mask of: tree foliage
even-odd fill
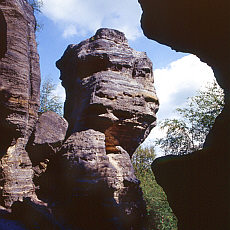
[[[32,7],[34,11],[34,13],[41,13],[41,9],[43,5],[43,1],[41,0],[27,0],[27,1]],[[36,32],[40,32],[42,30],[43,26],[43,24],[41,24],[41,23],[37,21],[37,16],[36,18],[36,25],[35,30]]]
[[[162,188],[157,184],[154,176],[151,170],[150,166],[156,155],[153,147],[148,147],[144,148],[140,146],[132,156],[132,161],[136,174],[137,178],[140,180],[144,198],[146,203],[147,210],[147,214],[146,225],[147,230],[177,230],[177,222],[176,218],[171,209],[167,201],[167,198]]]
[[[155,151],[153,146],[149,147],[142,148],[144,147],[140,146],[139,146],[137,150],[135,152],[132,157],[132,163],[135,171],[139,173],[142,173],[143,170],[143,174],[146,170],[151,170],[150,166],[153,161],[154,160],[156,156]]]
[[[61,116],[63,115],[63,104],[60,99],[61,98],[54,93],[54,92],[56,88],[55,84],[53,84],[52,80],[48,79],[47,81],[46,79],[42,85],[40,93],[40,106],[39,113],[43,113],[48,111],[52,111],[55,112]]]
[[[42,0],[27,0],[29,4],[33,7],[34,11],[39,12],[41,12],[41,8],[43,4]]]
[[[204,90],[200,90],[196,96],[189,98],[187,103],[185,107],[176,109],[176,112],[180,115],[180,119],[167,119],[161,122],[160,123],[160,128],[166,131],[166,135],[164,138],[160,138],[156,140],[156,144],[164,151],[165,155],[182,155],[190,153],[197,150],[202,149],[204,142],[206,137],[213,125],[216,118],[222,110],[224,105],[224,94],[222,90],[215,81],[213,83],[206,86]]]

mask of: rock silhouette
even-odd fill
[[[190,155],[181,157],[169,156],[158,159],[152,164],[152,168],[158,183],[162,186],[166,193],[170,204],[178,219],[178,226],[179,230],[206,229],[230,229],[230,207],[229,209],[230,179],[229,175],[230,169],[230,143],[229,145],[230,131],[229,121],[230,113],[230,77],[230,68],[229,64],[230,60],[230,2],[226,0],[220,2],[216,0],[212,1],[205,0],[193,1],[187,1],[179,0],[173,1],[139,0],[143,10],[142,20],[142,27],[144,32],[147,37],[169,46],[178,51],[187,52],[195,54],[203,61],[212,67],[217,81],[224,90],[225,94],[225,106],[222,112],[217,118],[213,127],[206,139],[203,150],[195,152]]]

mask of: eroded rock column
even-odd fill
[[[64,115],[69,124],[66,141],[60,151],[56,163],[50,166],[50,171],[59,171],[61,175],[59,182],[62,186],[57,189],[57,193],[66,208],[55,207],[56,212],[60,217],[65,212],[69,223],[82,229],[92,229],[96,227],[102,229],[142,229],[145,212],[145,207],[138,181],[134,174],[130,158],[135,150],[144,140],[155,125],[158,102],[153,84],[152,64],[145,53],[136,51],[129,47],[128,43],[123,33],[110,29],[99,29],[94,36],[76,45],[69,45],[62,58],[57,62],[57,66],[60,70],[62,83],[66,90],[66,98]],[[67,203],[76,214],[73,219],[69,214]],[[96,220],[92,223],[88,218]]]
[[[35,20],[32,8],[26,1],[22,0],[12,1],[14,0],[2,0],[0,3],[0,20],[1,30],[0,35],[1,39],[0,52],[0,139],[0,151],[1,159],[0,164],[1,176],[1,183],[0,188],[1,192],[0,205],[9,208],[16,200],[23,200],[23,197],[30,197],[36,200],[35,189],[32,179],[33,175],[32,165],[28,154],[25,150],[25,146],[36,122],[37,118],[37,111],[39,107],[40,76],[39,59],[36,48],[35,33]]]

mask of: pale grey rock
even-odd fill
[[[51,110],[40,115],[33,132],[26,147],[26,149],[29,154],[33,167],[35,177],[34,178],[35,185],[39,187],[39,177],[45,172],[50,160],[54,157],[56,153],[60,148],[65,138],[68,125],[67,121]]]

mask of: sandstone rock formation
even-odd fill
[[[62,83],[66,90],[66,98],[64,116],[69,123],[68,136],[75,132],[90,128],[103,132],[106,136],[106,152],[116,152],[116,146],[122,146],[131,155],[137,147],[146,137],[151,129],[155,124],[156,119],[155,114],[158,108],[158,101],[153,86],[153,79],[152,66],[151,62],[145,53],[135,51],[129,47],[126,39],[122,33],[114,30],[100,29],[93,37],[76,45],[70,45],[61,59],[57,62],[57,66],[61,71],[61,77]]]
[[[0,49],[0,128],[1,132],[0,137],[1,156],[0,167],[1,171],[0,178],[0,228],[7,229],[32,229],[53,230],[59,229],[88,230],[92,229],[137,230],[144,229],[145,205],[139,183],[134,174],[130,158],[137,147],[146,137],[155,124],[158,101],[153,84],[152,64],[145,53],[136,51],[130,48],[124,34],[118,31],[109,29],[101,29],[91,38],[77,45],[70,45],[57,65],[61,71],[61,76],[67,95],[65,106],[65,116],[69,123],[68,132],[66,121],[53,112],[44,113],[38,118],[40,76],[39,69],[39,63],[34,33],[35,21],[32,9],[25,0],[1,0],[0,5],[0,36],[1,40]]]
[[[229,13],[230,7],[230,2],[227,0],[220,1],[216,0],[211,1],[207,0],[186,0],[177,0],[173,2],[169,0],[160,1],[154,0],[139,0],[143,11],[141,22],[144,33],[148,38],[153,39],[161,43],[169,46],[178,51],[192,53],[198,56],[203,61],[212,67],[218,82],[223,89],[230,89],[229,70],[230,57],[229,56],[230,46],[229,42],[230,38],[230,29],[229,25],[230,21],[230,17]]]
[[[23,197],[30,197],[36,200],[35,187],[32,180],[33,176],[32,164],[27,152],[25,150],[25,146],[36,122],[39,103],[40,77],[39,60],[36,48],[36,44],[34,32],[35,26],[35,21],[32,8],[23,0],[14,1],[10,0],[2,0],[0,3],[0,19],[1,30],[0,35],[1,39],[0,54],[0,127],[1,132],[0,135],[1,157],[0,167],[1,171],[1,187],[0,185],[1,194],[0,205],[9,208],[16,200],[23,200]]]
[[[55,215],[59,219],[64,219],[65,225],[72,229],[143,229],[143,221],[145,213],[145,205],[142,198],[142,193],[139,187],[139,183],[134,174],[128,153],[121,148],[121,152],[116,154],[106,154],[105,143],[105,135],[97,130],[89,129],[80,132],[76,132],[68,138],[62,147],[58,157],[50,164],[47,170],[47,174],[53,178],[47,183],[45,180],[48,178],[44,176],[44,186],[43,190],[47,193],[48,200],[54,204],[53,211]]]
[[[146,36],[159,42],[168,45],[178,51],[187,52],[195,54],[203,61],[211,66],[215,74],[216,79],[225,92],[225,108],[216,120],[213,128],[207,137],[205,144],[204,149],[187,156],[179,157],[164,157],[155,161],[152,166],[155,175],[158,182],[166,192],[170,204],[178,219],[178,225],[180,230],[205,229],[230,229],[230,210],[229,206],[230,200],[229,196],[230,192],[230,178],[229,174],[230,170],[230,141],[229,143],[230,131],[229,121],[230,115],[230,51],[230,2],[227,0],[220,1],[216,0],[212,1],[204,0],[189,0],[185,1],[181,0],[172,1],[168,0],[163,1],[151,0],[139,0],[143,10],[142,21],[142,27]]]
[[[54,158],[59,149],[62,145],[65,138],[68,125],[67,121],[54,112],[49,111],[40,115],[33,132],[30,137],[28,144],[27,142],[26,150],[29,154],[32,163],[34,174],[34,182],[36,186],[40,186],[39,178],[46,170],[48,164],[50,160]],[[36,193],[40,195],[41,191],[39,189]]]
[[[32,134],[31,135],[28,143],[26,147],[26,148],[29,153],[33,163],[37,162],[37,163],[49,158],[55,154],[59,149],[58,149],[62,144],[65,138],[68,125],[67,121],[51,110],[40,115]]]
[[[47,173],[52,176],[52,172],[59,172],[58,181],[49,187],[55,189],[57,196],[54,201],[56,205],[54,209],[58,216],[65,214],[70,224],[81,229],[132,229],[143,229],[145,207],[138,181],[135,176],[130,160],[132,154],[138,146],[146,137],[155,124],[158,102],[153,85],[152,65],[145,53],[138,52],[130,48],[123,33],[110,29],[99,29],[94,36],[76,45],[69,45],[62,58],[56,63],[61,72],[62,83],[66,90],[66,98],[64,115],[69,123],[67,134],[67,139],[54,162],[50,164]],[[69,207],[72,212],[78,213],[73,218],[70,214]],[[79,204],[85,208],[78,209]],[[48,184],[45,190],[49,191]],[[64,192],[61,187],[67,188]]]

